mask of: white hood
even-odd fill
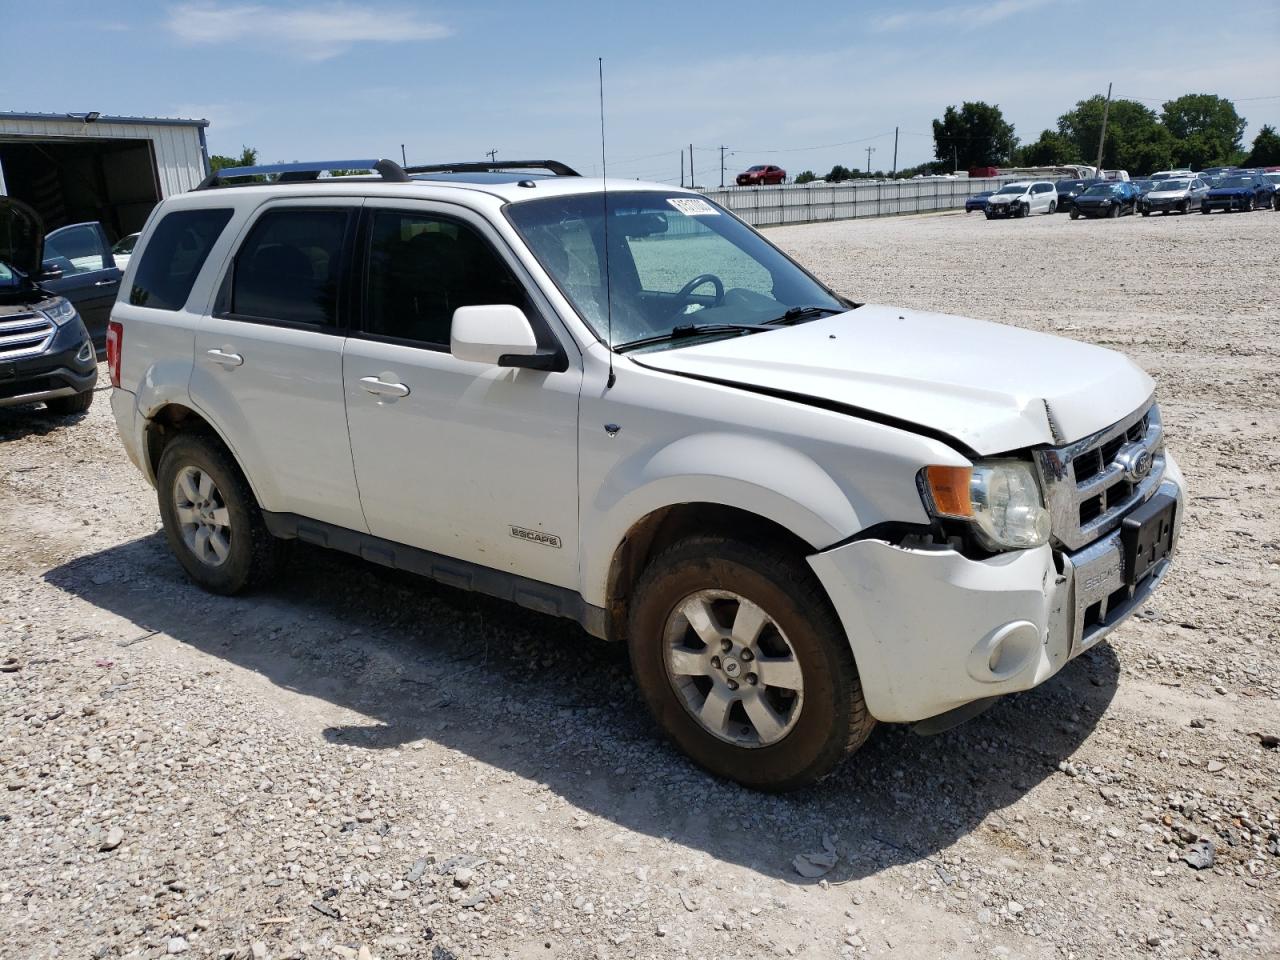
[[[939,431],[985,456],[1037,445],[1072,442],[1112,424],[1137,409],[1154,392],[1153,380],[1123,354],[1088,344],[990,322],[879,305],[866,305],[846,313],[767,332],[631,356],[633,361],[650,368],[828,401]]]

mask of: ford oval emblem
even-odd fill
[[[1139,483],[1150,474],[1153,466],[1153,456],[1149,450],[1138,444],[1128,444],[1120,450],[1115,459],[1116,464],[1121,467],[1126,478],[1132,483]]]

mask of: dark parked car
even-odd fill
[[[1271,206],[1275,189],[1274,185],[1258,174],[1234,174],[1221,178],[1204,196],[1201,201],[1201,213],[1207,214],[1216,209],[1250,211],[1258,207],[1265,208]]]
[[[1155,186],[1140,197],[1140,208],[1143,216],[1148,216],[1155,211],[1164,215],[1174,211],[1185,214],[1198,207],[1210,188],[1196,176],[1191,178],[1172,178],[1160,181]]]
[[[44,239],[43,272],[42,288],[71,300],[88,330],[98,351],[104,348],[109,314],[118,292],[123,272],[116,264],[106,232],[99,222],[87,222],[65,226],[49,233]]]
[[[987,200],[995,191],[988,190],[979,193],[967,198],[965,205],[965,212],[981,211],[985,211],[987,206]]]
[[[95,352],[88,333],[72,302],[49,291],[41,277],[41,260],[44,244],[44,227],[36,211],[20,201],[0,195],[0,407],[43,402],[50,413],[67,414],[89,409],[98,373]]]
[[[1138,191],[1140,199],[1144,195],[1152,190],[1157,188],[1158,184],[1162,182],[1153,178],[1141,178],[1130,181]]]
[[[787,175],[783,168],[773,165],[754,165],[738,175],[736,179],[737,185],[742,186],[774,185],[783,183]]]
[[[1082,216],[1090,218],[1116,218],[1126,214],[1134,214],[1137,209],[1139,190],[1132,182],[1116,181],[1095,183],[1077,197],[1070,213],[1072,220]]]
[[[1076,198],[1090,186],[1103,181],[1096,179],[1058,180],[1055,185],[1057,190],[1057,211],[1062,212],[1068,212],[1073,205]]]

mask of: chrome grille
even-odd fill
[[[39,354],[47,347],[55,332],[55,325],[42,313],[35,312],[26,314],[10,315],[0,315],[0,359],[9,360]]]
[[[1125,514],[1150,497],[1164,476],[1163,432],[1158,407],[1149,402],[1125,419],[1091,436],[1065,446],[1036,452],[1036,458],[1052,520],[1052,536],[1059,545],[1069,550],[1079,550],[1118,527]]]

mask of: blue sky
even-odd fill
[[[823,172],[837,162],[865,167],[869,145],[873,169],[891,166],[894,126],[900,126],[899,167],[931,159],[930,121],[948,104],[976,98],[998,103],[1023,140],[1032,140],[1075,102],[1114,85],[1115,94],[1145,99],[1151,107],[1188,91],[1232,97],[1249,121],[1248,142],[1262,123],[1280,124],[1280,18],[1273,0],[1092,3],[1067,0],[927,0],[881,3],[736,0],[732,3],[644,2],[405,2],[374,0],[305,3],[238,0],[19,3],[9,0],[6,34],[37,38],[30,45],[7,42],[0,72],[0,110],[205,117],[211,151],[234,154],[243,143],[257,147],[263,160],[398,156],[403,142],[411,162],[479,158],[493,148],[500,158],[557,158],[590,173],[599,169],[596,56],[604,56],[610,175],[676,179],[681,145],[694,144],[699,184],[719,182],[718,145],[730,146],[729,172],[760,161]]]

